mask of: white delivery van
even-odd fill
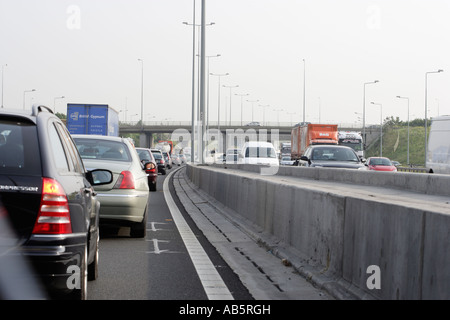
[[[249,141],[244,144],[239,155],[239,163],[250,164],[259,164],[264,165],[279,166],[279,162],[276,151],[272,143],[268,142],[254,141]]]
[[[450,116],[440,116],[432,119],[428,140],[428,144],[426,160],[426,166],[427,172],[433,173],[437,173],[450,174]]]

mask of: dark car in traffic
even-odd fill
[[[307,148],[304,153],[299,162],[299,166],[312,167],[326,167],[339,168],[358,169],[365,170],[366,168],[363,161],[358,156],[356,152],[351,147],[336,145],[312,145]]]
[[[166,175],[166,170],[168,169],[167,164],[161,150],[157,149],[150,149],[154,157],[157,164],[158,170],[158,172],[162,174],[162,175]]]
[[[0,109],[0,195],[4,211],[17,238],[20,254],[25,257],[31,266],[33,279],[38,279],[42,289],[52,298],[64,298],[87,299],[87,280],[95,280],[98,274],[99,212],[100,203],[92,186],[108,183],[112,180],[112,172],[102,169],[86,171],[76,147],[65,125],[49,108],[42,106],[33,106],[32,111]],[[3,268],[0,272],[9,272]]]
[[[157,191],[157,185],[158,169],[155,158],[154,157],[150,149],[146,148],[142,148],[136,147],[138,148],[135,148],[139,156],[142,163],[146,165],[146,166],[145,170],[148,178],[148,182],[150,191]]]

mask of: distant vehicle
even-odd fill
[[[92,134],[110,136],[118,136],[119,132],[119,120],[117,111],[107,105],[89,104],[67,104],[67,128],[71,134]]]
[[[308,147],[304,154],[300,159],[300,166],[311,167],[325,167],[344,168],[365,170],[366,167],[357,154],[352,148],[344,146],[334,145],[313,145]]]
[[[179,155],[177,154],[172,154],[171,157],[173,166],[174,165],[180,166],[181,165],[181,161]]]
[[[295,127],[291,131],[291,159],[295,161],[298,166],[300,158],[304,153],[308,147],[308,146],[313,145],[321,144],[322,145],[338,145],[338,125],[316,124],[306,123]]]
[[[450,115],[437,117],[432,119],[428,141],[427,153],[426,160],[426,166],[427,172],[432,173],[450,174]]]
[[[258,122],[249,122],[251,123],[247,123],[246,126],[260,126],[262,125]]]
[[[279,162],[276,151],[272,143],[268,142],[254,141],[249,141],[244,144],[239,155],[239,163],[250,164],[259,164],[275,166],[279,166]]]
[[[233,148],[229,148],[231,149],[227,149],[224,161],[227,163],[237,163],[239,159],[238,154],[239,156],[239,149]]]
[[[181,164],[185,164],[187,161],[187,156],[185,154],[181,153],[179,154],[180,162]]]
[[[401,163],[397,161],[393,160],[391,160],[392,164],[396,167],[402,166],[401,165]]]
[[[339,131],[338,133],[339,145],[342,145],[350,147],[355,150],[360,158],[364,157],[364,147],[362,135],[358,132],[352,131]]]
[[[158,167],[158,172],[162,174],[162,175],[166,175],[167,165],[161,150],[152,148],[151,151],[154,157]]]
[[[94,187],[101,204],[100,209],[100,225],[126,226],[130,226],[130,236],[141,238],[145,237],[148,212],[149,187],[147,176],[145,170],[135,149],[127,138],[95,135],[72,135],[86,167],[91,169],[100,168],[105,168],[113,171],[113,180],[110,184]]]
[[[112,171],[101,169],[86,171],[79,153],[66,127],[60,119],[54,115],[51,109],[43,106],[33,106],[32,111],[0,109],[0,173],[1,189],[0,194],[2,206],[0,216],[9,218],[11,227],[19,239],[14,243],[14,247],[20,248],[20,255],[24,257],[31,263],[33,275],[40,279],[49,297],[60,298],[86,299],[87,291],[87,281],[96,279],[98,274],[99,226],[98,222],[100,204],[93,188],[112,182]],[[67,285],[73,273],[69,270],[79,270],[79,287],[71,287]],[[2,273],[3,278],[8,275]],[[102,165],[97,168],[106,168]],[[1,272],[5,272],[3,266]]]
[[[387,158],[385,157],[369,157],[366,162],[365,164],[368,168],[368,170],[379,171],[383,171],[396,172],[397,170],[396,166]]]
[[[162,151],[164,152],[162,152],[164,158],[166,162],[166,165],[168,169],[171,169],[173,165],[172,162],[171,156],[170,156],[169,152]]]
[[[294,164],[294,160],[293,159],[292,161],[290,156],[282,156],[281,160],[280,161],[280,165],[285,165],[290,166]]]
[[[280,157],[287,156],[288,154],[290,158],[291,154],[291,142],[284,142],[280,144]]]
[[[149,187],[150,191],[156,191],[157,189],[157,184],[158,170],[157,166],[156,161],[150,149],[146,148],[135,148],[143,165],[145,165],[145,171],[147,175]]]

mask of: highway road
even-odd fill
[[[201,300],[289,300],[328,300],[332,298],[305,280],[290,267],[283,265],[280,259],[260,247],[238,227],[230,223],[199,196],[186,182],[183,167],[172,169],[168,175],[158,177],[157,192],[151,192],[149,203],[149,215],[146,239],[137,239],[129,237],[129,228],[101,228],[99,268],[99,278],[88,283],[88,300]]]

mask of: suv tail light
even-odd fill
[[[72,233],[70,214],[67,197],[61,185],[56,180],[48,178],[43,178],[42,196],[38,216],[32,234],[65,234]]]
[[[135,189],[135,183],[133,174],[129,171],[122,171],[116,183],[113,188],[114,189]]]

